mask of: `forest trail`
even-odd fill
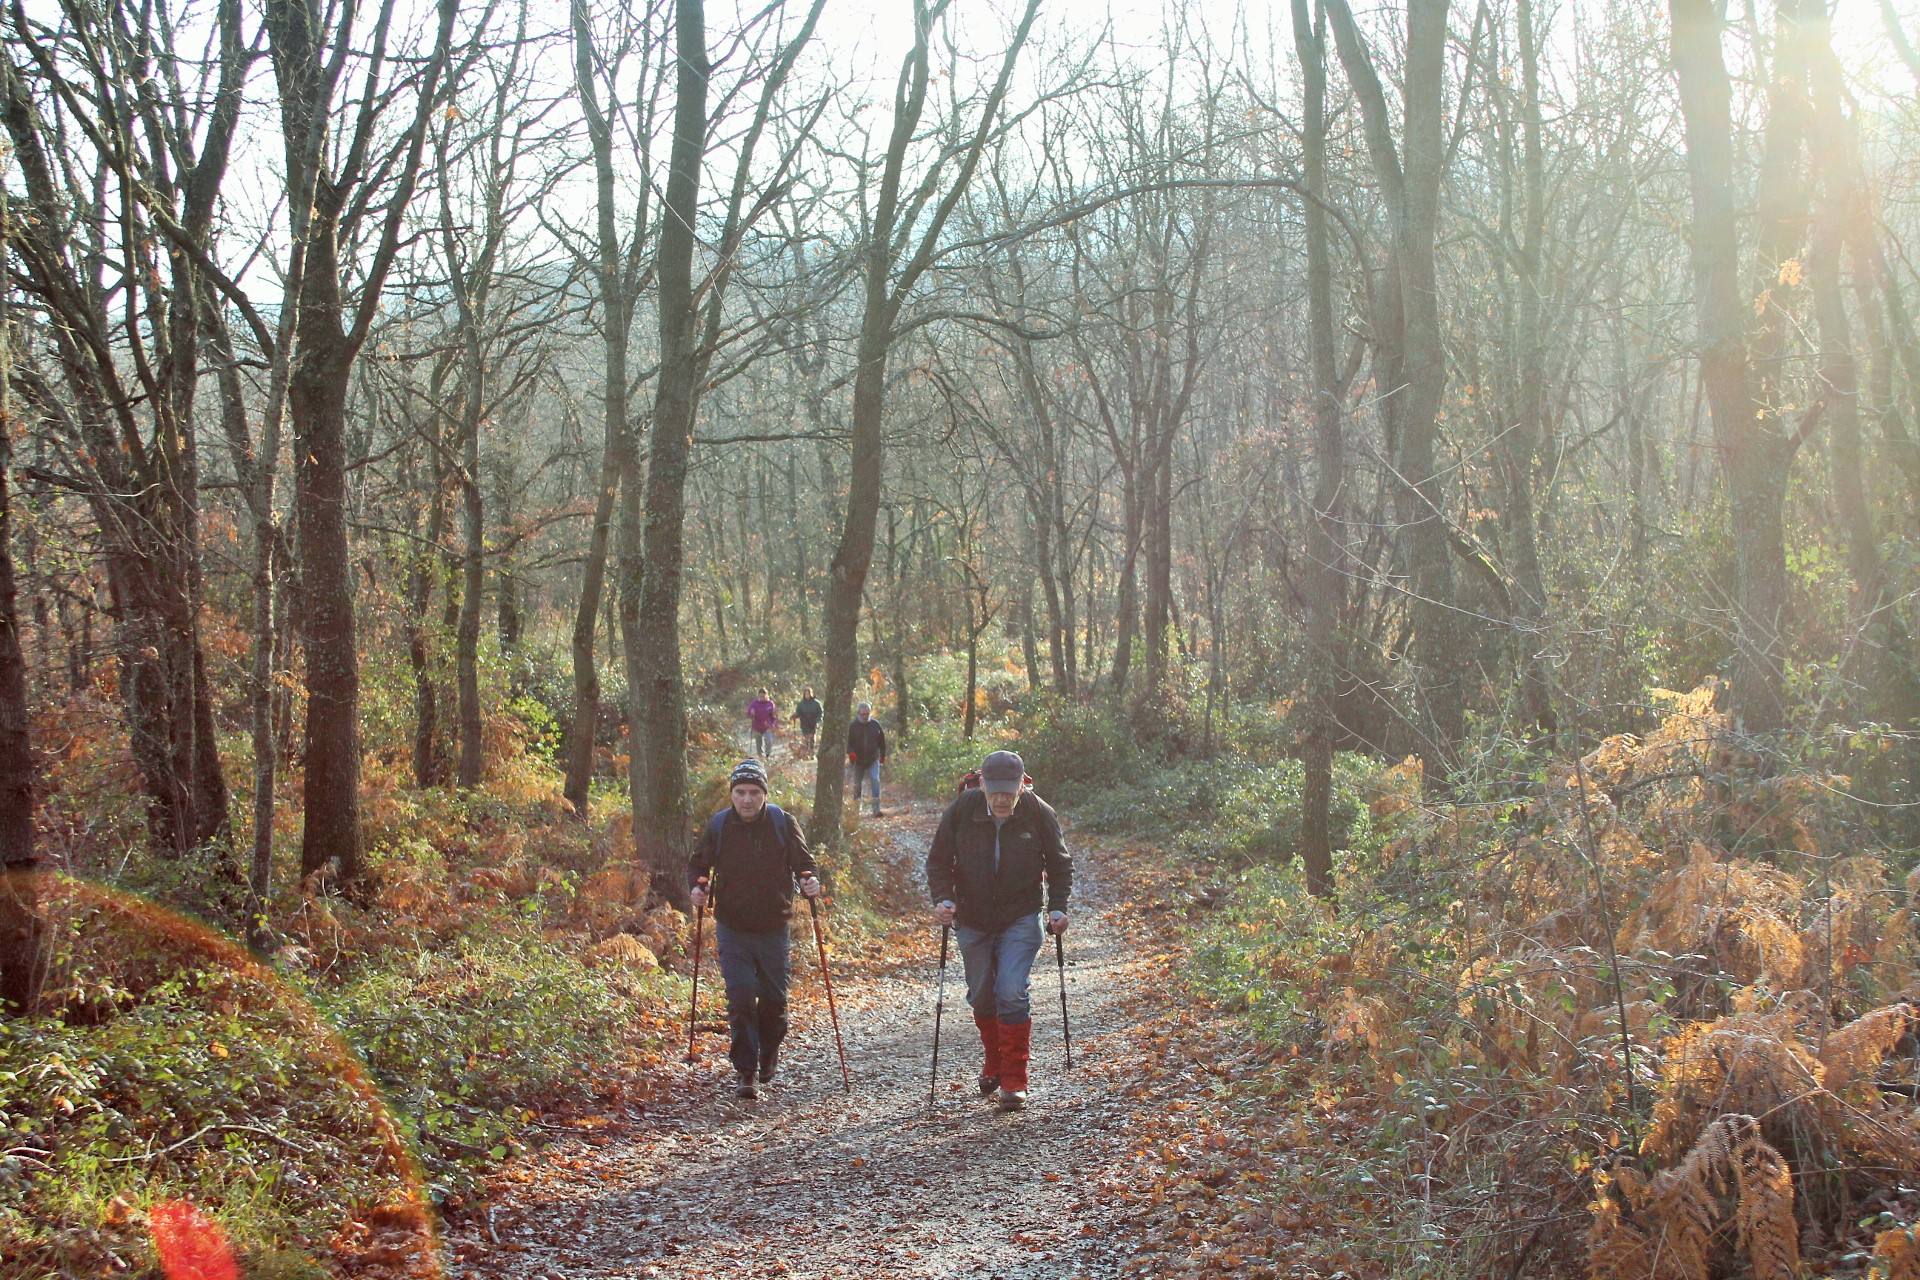
[[[936,1106],[928,1100],[939,933],[919,931],[916,951],[888,973],[834,973],[853,1092],[844,1093],[811,936],[794,935],[794,1020],[778,1080],[756,1103],[733,1100],[723,1032],[703,1029],[700,1060],[659,1101],[632,1107],[601,1131],[566,1138],[527,1159],[526,1180],[507,1184],[486,1221],[468,1220],[451,1235],[456,1275],[531,1280],[603,1277],[996,1277],[1002,1280],[1117,1276],[1132,1247],[1102,1224],[1094,1183],[1122,1154],[1129,1114],[1142,1104],[1104,1079],[1109,1046],[1133,1024],[1124,999],[1149,966],[1104,916],[1110,904],[1098,853],[1076,847],[1075,912],[1066,944],[1075,1069],[1064,1071],[1057,969],[1047,947],[1034,971],[1033,1092],[1027,1112],[1001,1114],[974,1091],[980,1046],[966,1009],[958,952],[949,959]],[[882,847],[917,882],[940,807],[918,802],[887,813]],[[702,981],[703,1027],[718,1013],[719,992]]]

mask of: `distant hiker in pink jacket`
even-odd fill
[[[749,717],[755,755],[763,761],[770,758],[773,748],[773,732],[778,721],[778,710],[767,689],[762,688],[754,699],[747,704],[746,710]]]

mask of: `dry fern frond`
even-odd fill
[[[1717,1116],[1733,1111],[1765,1116],[1773,1132],[1825,1132],[1818,1101],[1824,1094],[1821,1065],[1796,1032],[1789,1009],[1772,1013],[1736,1016],[1690,1025],[1668,1041],[1651,1126],[1641,1148],[1647,1154],[1670,1157],[1696,1143]]]
[[[1797,1280],[1800,1259],[1791,1174],[1781,1154],[1760,1138],[1757,1122],[1744,1115],[1726,1117],[1714,1127],[1727,1124],[1730,1141],[1734,1143],[1733,1157],[1737,1190],[1735,1220],[1741,1245],[1747,1253],[1755,1280]]]
[[[1707,1280],[1715,1225],[1730,1213],[1755,1280],[1795,1280],[1799,1273],[1799,1251],[1791,1176],[1784,1158],[1762,1138],[1758,1122],[1748,1114],[1722,1115],[1702,1130],[1697,1141],[1678,1164],[1646,1179],[1622,1169],[1610,1186],[1601,1179],[1588,1236],[1590,1278],[1599,1280]],[[1720,1207],[1730,1199],[1727,1215]]]
[[[1881,1232],[1876,1238],[1873,1261],[1868,1280],[1920,1280],[1920,1240],[1916,1240],[1915,1227],[1909,1226]]]
[[[1806,947],[1797,927],[1805,885],[1781,869],[1737,859],[1720,860],[1708,845],[1694,841],[1686,864],[1664,875],[1618,931],[1616,946],[1624,952],[1655,950],[1675,955],[1703,954],[1717,970],[1745,984],[1764,979],[1777,988],[1789,989],[1804,985],[1807,977]]]
[[[1889,922],[1879,895],[1859,888],[1836,886],[1826,904],[1814,904],[1809,925],[1803,934],[1803,944],[1810,957],[1825,957],[1835,981],[1843,980],[1852,969],[1872,959],[1880,949]]]
[[[1829,1091],[1838,1092],[1857,1080],[1869,1076],[1905,1033],[1916,1015],[1913,1006],[1903,1002],[1875,1010],[1834,1031],[1828,1036],[1820,1058],[1824,1073],[1824,1084]]]

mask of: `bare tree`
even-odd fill
[[[1799,25],[1801,0],[1777,0],[1778,35],[1768,97],[1769,112],[1758,184],[1757,273],[1765,282],[1757,316],[1743,283],[1740,191],[1735,175],[1730,82],[1721,47],[1722,20],[1708,0],[1672,0],[1672,62],[1679,86],[1693,211],[1690,239],[1701,372],[1728,496],[1735,552],[1731,608],[1735,658],[1731,700],[1746,730],[1760,734],[1780,729],[1787,718],[1782,630],[1788,606],[1783,509],[1792,460],[1818,419],[1811,409],[1796,425],[1783,414],[1781,351],[1787,339],[1790,300],[1799,273],[1781,267],[1799,259],[1805,231],[1805,197],[1800,178],[1807,68]]]
[[[1312,518],[1308,526],[1304,600],[1307,614],[1307,689],[1313,705],[1301,748],[1303,770],[1301,857],[1311,892],[1329,899],[1334,893],[1330,823],[1333,745],[1340,729],[1337,705],[1337,676],[1343,665],[1337,628],[1347,575],[1343,514],[1346,471],[1342,407],[1345,391],[1338,369],[1334,325],[1330,231],[1328,226],[1326,25],[1324,8],[1316,4],[1310,17],[1307,0],[1291,0],[1294,47],[1302,70],[1303,209],[1308,270],[1308,337],[1315,468]]]
[[[286,286],[298,311],[288,393],[295,448],[295,498],[303,575],[302,608],[309,698],[305,738],[303,875],[333,864],[343,885],[356,887],[364,872],[360,814],[359,669],[353,600],[355,585],[346,521],[346,407],[355,361],[375,320],[419,173],[432,115],[452,58],[457,1],[438,0],[433,34],[422,59],[389,62],[388,42],[395,29],[395,0],[385,0],[369,25],[372,41],[357,95],[345,111],[338,97],[357,32],[353,5],[324,8],[313,0],[276,0],[267,7],[267,27],[279,101],[293,253]],[[384,109],[411,98],[412,117],[397,139],[381,137]],[[371,241],[364,262],[351,260],[363,234]],[[349,110],[351,122],[334,137]]]
[[[59,28],[41,27],[15,5],[7,17],[17,36],[10,46],[32,62],[33,84],[9,56],[0,62],[0,104],[24,185],[24,214],[15,243],[21,284],[48,318],[45,337],[59,375],[56,382],[30,360],[17,361],[17,375],[37,411],[62,429],[67,466],[45,480],[80,493],[95,515],[114,604],[129,732],[148,793],[154,845],[178,854],[206,842],[228,849],[228,792],[218,756],[199,627],[201,597],[199,456],[193,422],[216,205],[236,131],[248,61],[237,0],[215,9],[211,92],[198,94],[183,78],[171,20],[164,12],[113,8],[103,22],[89,5],[64,6]]]
[[[596,186],[595,223],[590,256],[605,355],[601,395],[604,444],[595,486],[595,503],[572,638],[574,716],[566,737],[565,796],[578,815],[586,817],[600,713],[600,687],[593,645],[612,541],[616,495],[624,492],[630,505],[621,509],[622,578],[637,584],[639,472],[636,425],[629,418],[634,379],[630,369],[634,312],[654,265],[645,251],[651,240],[652,184],[641,184],[624,238],[614,155],[614,129],[619,116],[621,69],[631,54],[639,72],[632,105],[637,117],[631,128],[638,168],[650,174],[658,94],[671,46],[653,35],[662,25],[651,7],[639,20],[622,24],[610,50],[597,49],[587,0],[572,0],[570,8],[575,54],[575,83],[585,120]],[[629,44],[636,34],[642,43],[636,52]]]
[[[39,907],[39,868],[34,829],[35,770],[30,739],[25,660],[21,643],[13,560],[10,492],[14,424],[11,388],[13,332],[6,290],[0,290],[0,1015],[30,1014],[37,1004],[42,966],[42,932]],[[11,227],[6,189],[0,185],[0,256],[10,252]]]
[[[1405,541],[1414,634],[1425,714],[1423,753],[1444,772],[1465,734],[1466,639],[1457,607],[1438,461],[1438,416],[1446,380],[1435,258],[1439,189],[1445,166],[1444,58],[1447,34],[1447,0],[1409,0],[1406,11],[1404,99],[1400,142],[1397,147],[1381,77],[1346,0],[1327,0],[1327,10],[1341,61],[1361,109],[1367,147],[1389,225],[1389,260],[1372,323],[1378,388],[1396,489],[1396,511]]]
[[[737,162],[713,254],[714,264],[703,280],[693,275],[700,179],[709,143],[707,98],[709,71],[702,0],[677,0],[678,84],[658,259],[660,367],[651,427],[645,500],[645,552],[637,587],[636,632],[628,636],[629,706],[635,737],[633,796],[640,861],[651,870],[655,892],[675,903],[685,902],[684,866],[691,834],[686,762],[687,714],[679,620],[684,566],[685,491],[699,401],[722,339],[723,305],[742,242],[784,186],[807,128],[801,129],[755,192],[753,186],[756,152],[792,68],[812,36],[825,0],[814,0],[794,36],[779,47],[768,68],[747,131],[737,145]]]
[[[861,248],[864,295],[856,352],[847,512],[831,563],[825,619],[827,674],[824,704],[829,718],[847,715],[859,663],[857,630],[875,539],[886,445],[885,419],[888,361],[899,330],[902,308],[933,262],[947,224],[969,184],[999,119],[1018,58],[1038,14],[1039,0],[1027,1],[1003,56],[995,82],[978,111],[974,127],[964,133],[952,128],[912,189],[906,188],[908,153],[918,133],[931,79],[931,41],[952,0],[914,0],[914,43],[904,59],[895,85],[892,125],[870,211],[865,211]],[[828,731],[820,736],[813,814],[814,838],[824,843],[837,843],[842,817],[845,783],[838,735]]]

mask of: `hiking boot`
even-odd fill
[[[777,1071],[777,1053],[765,1055],[761,1061],[758,1074],[758,1082],[762,1085],[767,1085],[774,1081]]]
[[[1012,1090],[1003,1087],[999,1089],[997,1097],[997,1106],[1002,1111],[1014,1111],[1024,1109],[1026,1105],[1028,1096],[1026,1089]]]
[[[979,1092],[982,1098],[990,1098],[997,1092],[1000,1082],[998,1077],[982,1074],[977,1081]]]
[[[738,1073],[738,1080],[734,1093],[734,1097],[745,1100],[753,1100],[758,1098],[759,1094],[753,1073],[743,1071]]]

